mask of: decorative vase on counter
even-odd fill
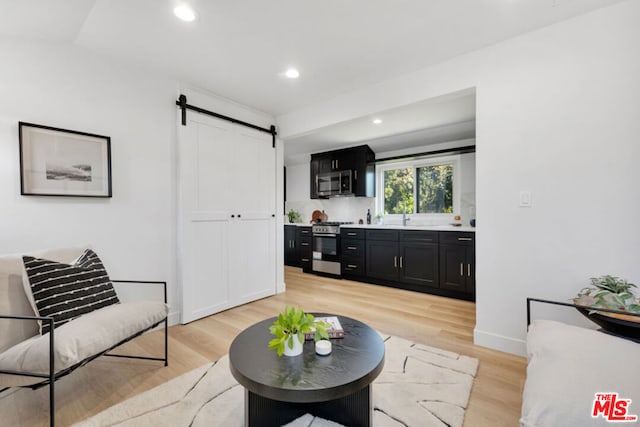
[[[303,350],[303,343],[298,339],[298,335],[294,335],[290,338],[293,340],[293,348],[289,348],[289,341],[288,339],[285,343],[284,350],[283,354],[286,356],[296,356],[302,354]]]

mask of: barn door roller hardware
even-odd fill
[[[181,94],[175,104],[181,108],[181,124],[186,127],[186,111],[189,110],[211,116],[260,131],[268,133],[272,135],[272,147],[275,148],[275,142],[277,133],[274,125],[272,125],[268,128],[261,127],[247,122],[217,113],[195,106],[188,104],[186,96]]]

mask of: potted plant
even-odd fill
[[[287,214],[288,218],[290,223],[294,223],[301,222],[301,217],[300,213],[293,209],[291,209]]]
[[[268,343],[269,348],[277,351],[278,355],[295,356],[302,353],[303,345],[305,338],[305,333],[310,333],[315,331],[314,336],[315,341],[329,338],[327,330],[331,326],[324,322],[316,322],[312,314],[304,313],[303,309],[287,306],[284,312],[278,314],[277,318],[269,329],[270,333],[276,337]]]
[[[596,309],[601,308],[631,313],[640,314],[640,300],[634,295],[633,288],[637,286],[624,279],[608,275],[595,278],[591,278],[591,287],[583,288],[573,300],[575,305],[585,306],[577,308],[581,313],[608,331],[626,336],[640,337],[640,317],[631,315],[603,312]]]

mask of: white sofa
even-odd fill
[[[618,393],[619,399],[631,399],[631,403],[628,407],[628,415],[640,415],[640,344],[598,331],[549,320],[535,320],[529,327],[527,338],[527,349],[528,363],[520,423],[522,427],[541,427],[548,426],[579,427],[612,425],[602,414],[592,417],[595,397],[596,393]]]
[[[21,387],[28,386],[34,388],[51,383],[50,397],[53,402],[55,380],[101,355],[163,322],[165,323],[165,356],[156,358],[143,358],[163,361],[167,364],[166,334],[168,309],[166,302],[166,282],[139,282],[144,283],[154,283],[165,286],[165,301],[147,301],[123,302],[107,306],[81,316],[56,328],[51,334],[40,335],[37,318],[26,294],[23,279],[22,254],[0,256],[0,391],[10,387]],[[86,247],[78,247],[41,251],[27,254],[36,257],[70,264],[83,253]],[[52,403],[50,424],[54,422],[54,407]],[[32,374],[27,376],[15,373]]]

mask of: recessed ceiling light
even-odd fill
[[[377,125],[382,123],[382,120],[378,118],[374,119],[373,119],[372,123]]]
[[[191,22],[195,20],[196,16],[195,17],[195,12],[193,10],[189,5],[185,4],[181,4],[181,5],[176,6],[173,11],[176,16],[180,19],[187,22]]]
[[[300,74],[298,70],[294,68],[290,68],[285,72],[285,76],[290,79],[294,79],[298,78]]]

